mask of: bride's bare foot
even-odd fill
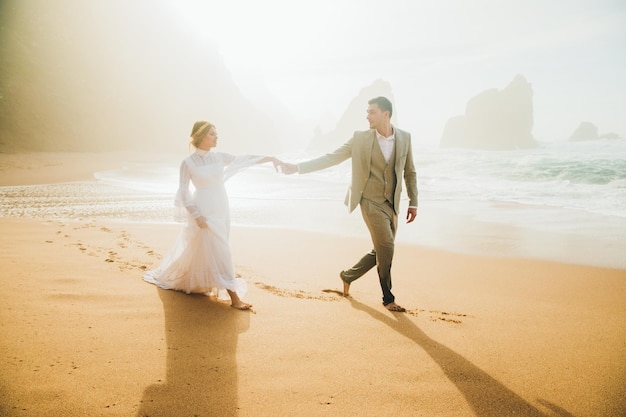
[[[231,290],[227,290],[228,294],[230,295],[231,301],[231,307],[241,310],[250,310],[252,307],[252,305],[244,302],[240,299],[236,292]]]
[[[253,306],[240,300],[237,302],[233,302],[231,305],[231,307],[241,310],[250,310],[252,307]]]

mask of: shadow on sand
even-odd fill
[[[188,295],[180,292],[158,289],[164,310],[166,344],[167,348],[166,365],[166,377],[164,381],[148,386],[144,391],[137,416],[220,416],[229,417],[237,415],[238,395],[238,386],[236,356],[238,336],[249,328],[250,312],[235,311],[227,304],[213,300],[203,295]]]
[[[351,298],[352,307],[358,310],[363,311],[391,328],[415,343],[428,353],[443,371],[447,377],[457,388],[462,394],[477,417],[496,417],[513,416],[536,417],[574,417],[572,414],[544,400],[538,400],[542,405],[551,410],[552,414],[545,414],[539,410],[472,363],[457,353],[429,337],[402,313],[393,313],[393,318]]]

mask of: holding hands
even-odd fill
[[[280,170],[283,174],[290,175],[298,172],[298,170],[297,165],[289,163],[283,162],[280,165]]]
[[[280,172],[281,168],[284,163],[279,159],[275,157],[271,156],[264,157],[266,158],[261,159],[259,163],[272,162],[273,165],[276,172]]]
[[[275,170],[284,174],[289,175],[299,172],[298,171],[297,165],[281,161],[280,159],[273,157],[267,157],[260,162],[272,162]]]
[[[280,159],[273,157],[268,157],[260,162],[272,162],[274,168],[277,172],[281,172],[284,174],[289,175],[298,172],[297,165],[281,161]]]

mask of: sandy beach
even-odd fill
[[[283,229],[233,227],[230,238],[237,274],[248,282],[246,300],[254,305],[252,313],[231,309],[227,302],[160,289],[141,280],[145,269],[155,268],[178,234],[179,225],[120,222],[93,219],[51,220],[0,217],[1,300],[1,360],[0,416],[447,416],[613,417],[626,416],[626,271],[529,259],[467,255],[407,244],[397,247],[394,263],[394,292],[408,313],[391,313],[382,307],[377,275],[372,271],[352,285],[351,297],[341,297],[338,274],[370,248],[369,236],[347,237]],[[88,180],[94,170],[115,167],[121,160],[113,153],[88,159],[78,154],[0,154],[2,186]]]

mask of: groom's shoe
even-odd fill
[[[339,272],[339,276],[343,284],[343,296],[345,297],[349,296],[349,292],[350,284],[345,281],[343,275],[344,271]]]

